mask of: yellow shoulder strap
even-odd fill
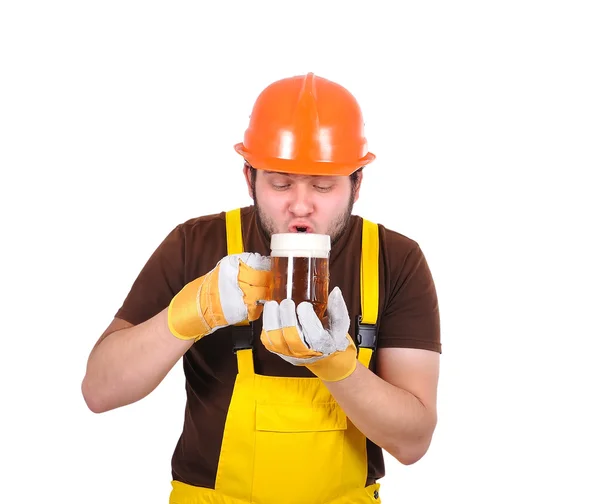
[[[361,311],[360,324],[372,326],[369,330],[372,330],[375,335],[379,304],[379,232],[378,225],[363,218],[361,261],[360,272],[361,296]],[[363,347],[359,347],[359,361],[368,368],[373,352],[374,348]]]
[[[228,255],[235,254],[243,253],[243,245],[242,232],[240,208],[226,212],[226,223],[227,245],[227,251]]]
[[[374,223],[367,220],[363,219],[362,243],[361,262],[361,322],[367,324],[376,324],[378,315],[379,277],[379,241],[378,226]]]
[[[244,252],[242,233],[242,229],[240,207],[226,212],[226,223],[227,251],[228,255],[237,254]],[[246,349],[237,350],[236,354],[238,366],[238,373],[243,374],[254,374],[254,368],[252,352],[252,348],[244,348]],[[250,325],[247,321],[235,325],[244,327],[244,332],[239,334],[241,341],[245,342],[248,337],[247,333],[248,327],[252,330]],[[233,328],[234,346],[236,343],[236,327]]]

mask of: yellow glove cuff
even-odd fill
[[[318,377],[325,381],[339,381],[349,376],[355,371],[357,364],[357,349],[351,337],[348,334],[347,337],[350,343],[344,351],[334,353],[327,357],[305,366]]]
[[[169,329],[174,336],[182,340],[198,340],[211,332],[214,327],[226,324],[220,302],[218,284],[218,268],[203,276],[196,279],[186,285],[172,300],[168,309],[168,323]]]

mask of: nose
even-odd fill
[[[291,195],[292,197],[289,206],[289,211],[296,217],[304,217],[310,215],[314,209],[310,193],[307,187],[302,184],[297,184],[294,188]]]

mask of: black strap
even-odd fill
[[[238,350],[251,349],[253,346],[254,328],[252,322],[250,322],[249,325],[235,325],[231,327],[232,332],[233,348],[233,353],[236,353]]]

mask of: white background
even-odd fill
[[[385,503],[459,502],[464,503],[600,502],[596,479],[599,467],[598,361],[599,319],[598,174],[600,163],[600,19],[595,2],[570,1],[438,2],[258,2],[158,2],[154,1],[46,2],[8,0],[0,8],[0,113],[2,333],[0,339],[0,502],[166,503],[170,487],[170,458],[181,429],[184,404],[183,377],[179,363],[154,393],[137,404],[97,416],[87,410],[79,389],[89,351],[114,314],[149,255],[172,228],[188,218],[250,204],[242,177],[242,160],[231,147],[242,138],[255,97],[272,80],[311,71],[346,85],[362,104],[369,146],[378,159],[368,167],[356,211],[420,242],[436,280],[441,307],[443,350],[439,395],[439,424],[429,453],[416,465],[405,467],[388,457],[382,493]]]

